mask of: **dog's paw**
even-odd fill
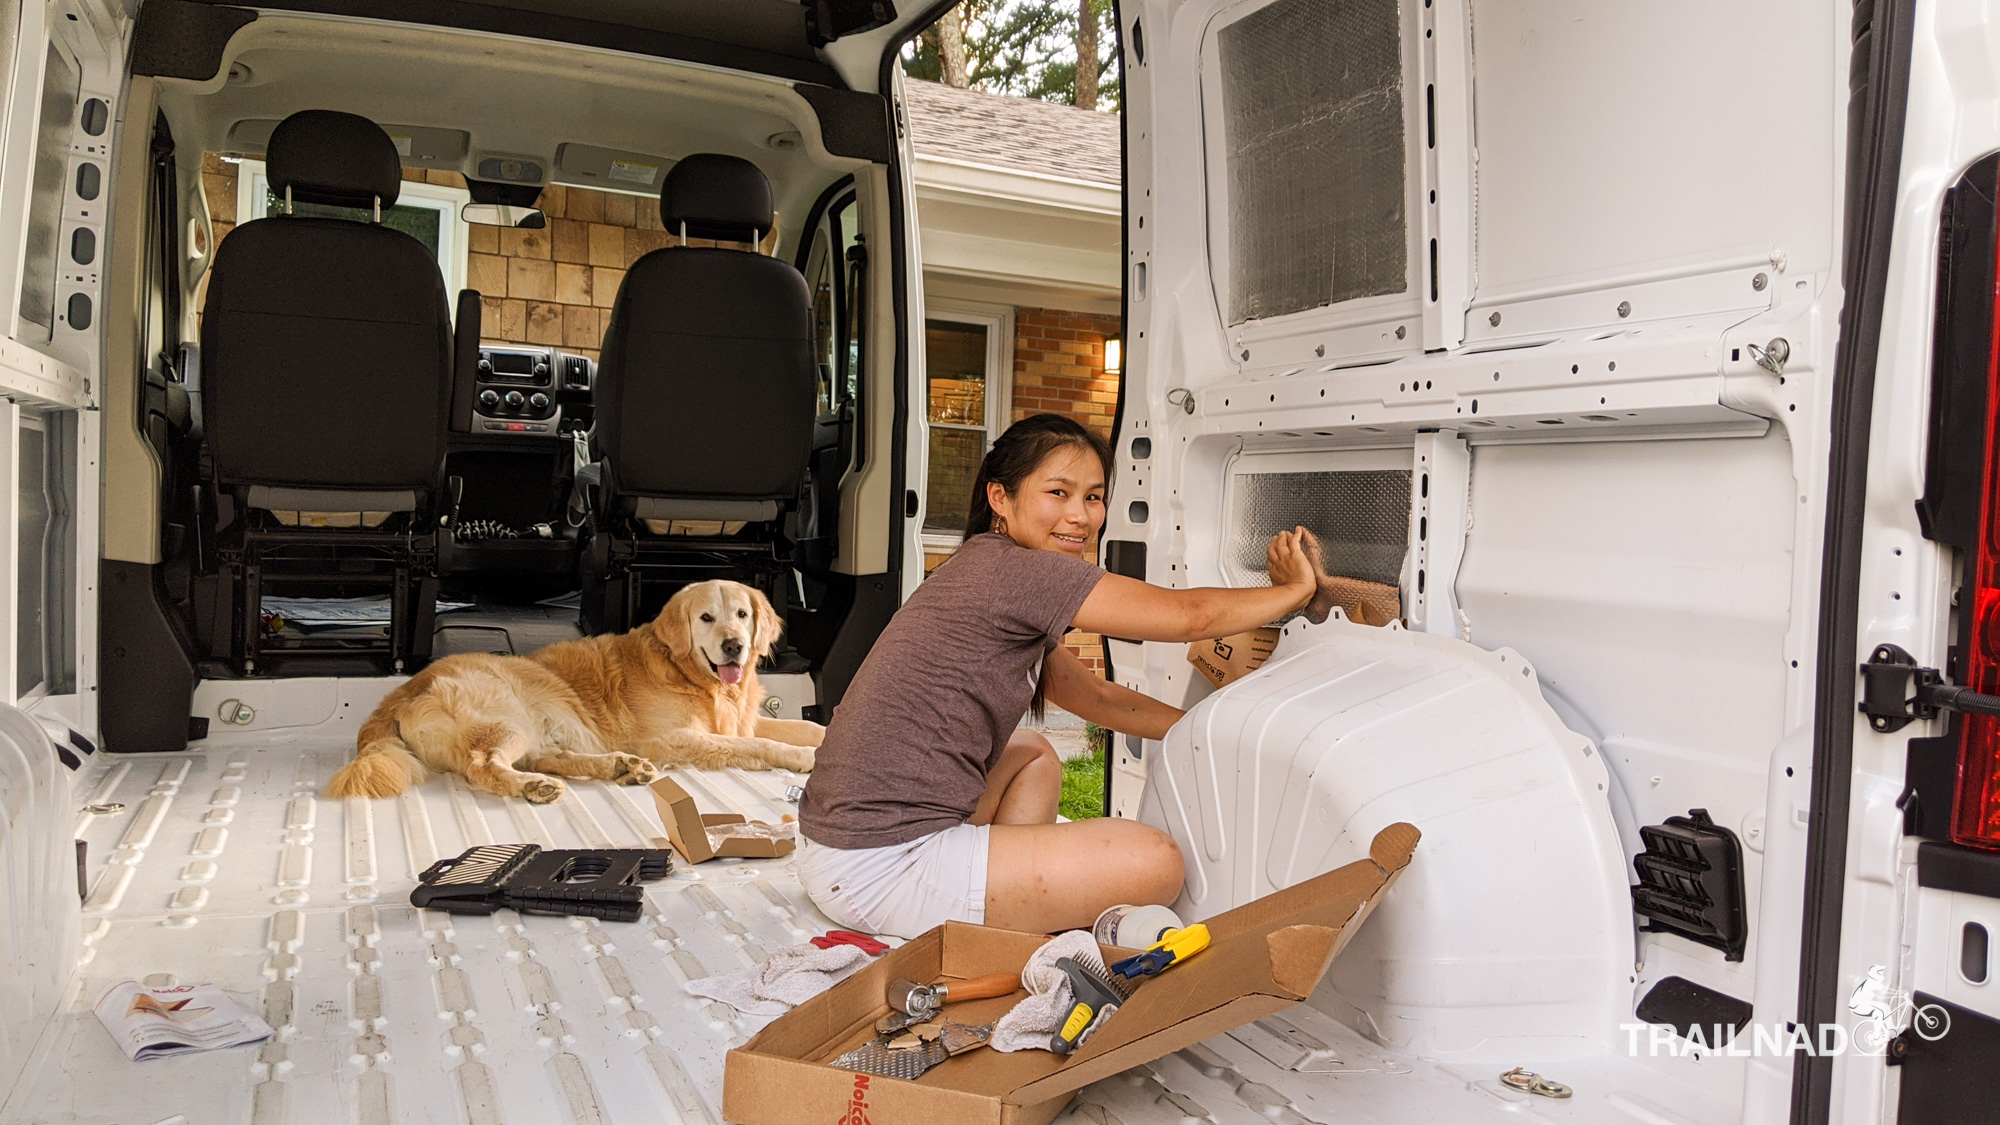
[[[811,772],[814,767],[816,752],[813,748],[803,747],[795,747],[793,760],[787,764],[788,768],[798,772]]]
[[[558,779],[550,777],[535,777],[523,783],[521,794],[529,803],[546,804],[559,800],[566,791],[565,783]]]
[[[827,729],[822,725],[815,723],[808,724],[810,729],[806,732],[806,741],[802,744],[810,748],[816,748],[822,745]]]
[[[611,755],[615,763],[615,771],[611,779],[614,783],[626,785],[649,785],[664,773],[659,766],[649,760],[634,755],[619,753]]]

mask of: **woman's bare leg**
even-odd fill
[[[1179,896],[1184,878],[1183,858],[1171,836],[1149,826],[1118,818],[1100,818],[1060,824],[997,824],[990,830],[985,925],[1033,933],[1088,927],[1105,908],[1119,904],[1170,904]]]
[[[1012,825],[1051,824],[1055,822],[1060,799],[1062,772],[1061,763],[1048,739],[1036,731],[1016,730],[988,775],[986,791],[968,822],[975,825],[997,824]]]

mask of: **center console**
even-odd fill
[[[477,363],[471,432],[478,435],[551,438],[590,428],[590,391],[595,364],[586,356],[530,345],[483,343]]]

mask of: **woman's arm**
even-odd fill
[[[1272,585],[1262,588],[1207,587],[1179,590],[1163,588],[1115,574],[1106,574],[1086,599],[1071,623],[1078,629],[1131,640],[1181,642],[1216,638],[1265,625],[1307,605],[1318,590],[1317,575],[1304,546],[1308,533],[1302,528],[1276,534],[1267,549],[1268,572]]]
[[[1067,711],[1110,730],[1156,740],[1163,739],[1167,731],[1184,713],[1179,709],[1111,682],[1090,672],[1066,647],[1058,646],[1044,659],[1042,674],[1047,680],[1046,699]]]

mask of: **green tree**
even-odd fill
[[[1115,32],[1111,18],[1111,0],[965,0],[905,49],[904,64],[908,76],[1004,94],[1110,110],[1119,108]],[[951,66],[954,38],[963,44],[963,70]],[[1086,54],[1094,57],[1080,89],[1078,59]],[[1086,10],[1094,17],[1087,24],[1081,17]]]

